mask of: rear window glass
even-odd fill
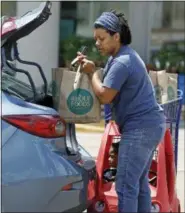
[[[1,79],[1,90],[7,92],[20,98],[25,100],[33,98],[33,92],[29,84],[24,83],[20,81],[14,77],[4,72],[2,72]]]

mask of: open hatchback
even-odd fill
[[[2,83],[1,87],[2,99],[2,115],[1,113],[2,126],[2,212],[80,212],[86,209],[90,204],[95,195],[94,190],[94,181],[96,176],[95,163],[92,157],[78,143],[76,136],[75,125],[66,123],[53,107],[52,95],[49,93],[47,80],[41,66],[35,62],[22,60],[19,56],[17,41],[22,38],[28,35],[48,20],[51,14],[51,2],[47,1],[40,4],[38,8],[27,13],[21,17],[3,17],[1,28],[1,63]],[[25,69],[21,69],[16,66],[17,62],[30,66],[36,67],[42,78],[43,84],[42,88],[37,88],[29,72]],[[17,73],[21,73],[28,78],[28,83],[24,82],[17,78]]]

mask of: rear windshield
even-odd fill
[[[17,79],[13,76],[4,72],[2,72],[1,79],[1,90],[10,94],[18,97],[24,100],[29,100],[33,98],[33,92],[29,84],[24,83]]]

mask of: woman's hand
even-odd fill
[[[79,52],[78,51],[77,55],[79,63],[83,64],[82,65],[82,70],[84,73],[91,74],[95,72],[95,65],[93,61],[86,59],[86,56],[82,54]]]

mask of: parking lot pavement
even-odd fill
[[[185,197],[184,192],[184,181],[185,183],[184,177],[185,179],[184,172],[185,174],[184,165],[184,159],[185,145],[184,147],[185,139],[185,131],[184,126],[181,122],[181,127],[179,130],[179,136],[178,155],[178,165],[177,182],[177,186],[176,184],[178,196],[180,200],[181,204],[181,210],[183,213],[185,209],[184,204]],[[98,151],[100,146],[102,135],[101,133],[80,133],[77,132],[77,137],[78,141],[92,156],[96,158],[97,154],[98,156]]]

